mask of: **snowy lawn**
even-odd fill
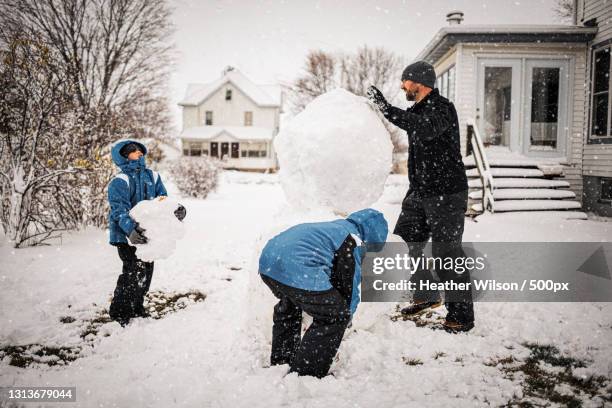
[[[287,367],[266,367],[270,346],[249,321],[258,305],[273,302],[269,295],[253,296],[253,266],[262,237],[273,230],[287,204],[276,175],[224,172],[219,190],[204,200],[179,199],[187,208],[186,235],[171,258],[156,262],[151,290],[158,319],[135,319],[125,328],[108,322],[105,315],[121,264],[104,231],[92,229],[65,235],[61,243],[51,246],[15,250],[3,243],[0,249],[0,332],[0,386],[77,386],[77,406],[234,407],[315,406],[319,407],[496,406],[522,401],[599,406],[611,404],[612,350],[612,304],[573,303],[476,303],[476,328],[467,334],[453,335],[431,328],[443,315],[444,309],[416,322],[396,319],[396,304],[361,304],[352,327],[346,334],[330,376],[322,380],[286,375]],[[612,222],[567,220],[557,215],[527,214],[495,214],[467,220],[464,241],[612,241]],[[395,223],[406,187],[405,176],[391,176],[375,208],[384,212],[391,226]]]

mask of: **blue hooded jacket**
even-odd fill
[[[109,240],[111,244],[127,243],[127,237],[135,227],[135,221],[129,216],[129,212],[139,201],[152,199],[159,196],[166,196],[167,192],[158,173],[146,168],[145,156],[148,151],[143,144],[132,140],[121,140],[114,144],[111,151],[111,155],[114,162],[121,170],[110,182],[108,188],[108,197],[110,205],[109,220]],[[137,160],[129,160],[120,154],[121,148],[130,143],[135,143],[141,148],[144,154]]]
[[[366,244],[384,244],[388,233],[388,225],[383,215],[378,211],[371,209],[365,209],[353,213],[346,219],[324,222],[299,224],[290,228],[271,239],[264,248],[259,259],[259,273],[267,276],[285,285],[304,290],[313,291],[324,291],[332,288],[331,279],[334,256],[349,235],[354,237],[357,244],[353,252],[355,262],[350,309],[353,315],[360,300],[361,264],[364,249],[360,241]]]

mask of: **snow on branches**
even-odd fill
[[[215,189],[217,185],[220,166],[217,161],[206,156],[200,157],[182,157],[174,161],[169,168],[174,181],[181,193],[189,196],[202,199]]]

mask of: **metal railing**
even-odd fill
[[[494,200],[493,196],[494,184],[488,161],[486,156],[482,139],[473,119],[467,119],[467,155],[471,154],[473,155],[475,164],[478,171],[482,186],[482,196],[481,200],[483,212],[486,211],[494,212]]]

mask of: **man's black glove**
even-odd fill
[[[186,209],[183,205],[179,204],[177,209],[174,212],[174,214],[179,221],[182,221],[186,216]]]
[[[372,85],[368,87],[366,94],[368,99],[373,102],[384,115],[387,115],[389,109],[391,105],[387,101],[381,91]]]
[[[145,229],[141,228],[138,223],[135,223],[135,227],[128,237],[131,243],[134,244],[145,244],[148,242],[148,238],[144,235]]]

